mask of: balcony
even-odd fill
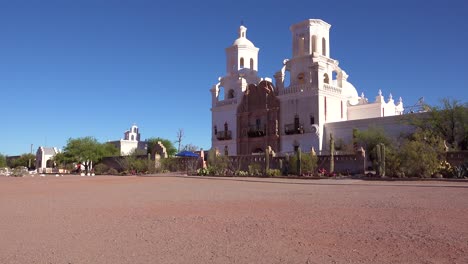
[[[227,131],[221,131],[217,132],[216,137],[219,140],[231,140],[232,138],[232,134],[230,130],[225,130]]]
[[[286,124],[284,127],[286,136],[287,135],[298,134],[304,134],[304,128],[303,124]]]
[[[262,137],[266,135],[266,127],[261,128],[261,126],[260,126],[252,125],[254,126],[249,126],[248,135],[248,137],[254,138],[255,137]]]

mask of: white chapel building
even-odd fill
[[[230,47],[226,48],[226,76],[218,78],[218,83],[211,88],[212,104],[212,147],[227,155],[245,155],[263,152],[268,145],[277,153],[289,153],[299,146],[303,150],[309,150],[313,147],[317,151],[326,150],[330,133],[336,138],[350,142],[353,128],[366,129],[371,124],[379,125],[390,129],[389,136],[397,136],[401,130],[398,116],[402,115],[404,111],[402,99],[394,100],[391,94],[385,99],[379,89],[374,100],[368,100],[362,92],[360,96],[357,90],[348,80],[348,75],[339,65],[338,61],[331,57],[329,32],[331,25],[319,19],[308,19],[290,27],[292,35],[292,58],[284,60],[282,68],[274,76],[274,85],[271,78],[261,78],[257,75],[259,62],[258,57],[259,50],[247,37],[247,28],[241,25],[238,32],[238,37]],[[288,72],[290,79],[289,84],[286,84],[285,77]]]
[[[126,130],[124,133],[124,138],[117,141],[110,141],[109,143],[113,144],[114,145],[119,149],[120,153],[121,156],[125,156],[129,155],[138,149],[141,150],[145,150],[146,148],[146,141],[141,141],[139,129],[137,125],[133,124],[130,129],[131,130]]]

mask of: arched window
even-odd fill
[[[288,70],[285,71],[284,80],[284,87],[286,88],[290,86],[291,82],[291,78],[290,71]]]
[[[216,135],[218,131],[217,130],[217,126],[215,124],[214,129],[214,134]]]
[[[131,138],[132,141],[134,141],[134,135],[132,135]]]
[[[323,56],[327,56],[326,51],[327,51],[326,42],[325,38],[322,38],[322,54]]]
[[[341,119],[343,119],[343,101],[341,101]]]
[[[305,51],[304,46],[305,48],[305,41],[304,37],[302,37],[299,39],[298,48],[298,55],[300,56],[304,55]]]
[[[252,57],[250,60],[250,69],[252,69],[253,71],[254,67],[254,61]]]
[[[244,68],[244,59],[242,56],[240,59],[240,67],[241,69]]]
[[[316,35],[313,35],[311,39],[312,45],[312,54],[315,52],[317,52],[317,39]]]
[[[337,80],[337,73],[338,72],[334,71],[332,73],[332,80]]]
[[[325,73],[324,76],[324,83],[329,84],[329,77],[327,73]]]
[[[219,87],[218,95],[217,99],[218,97],[218,101],[223,101],[225,97],[225,92],[224,87],[220,86],[222,87]]]
[[[228,124],[229,123],[225,122],[224,127],[224,131],[228,131]]]
[[[230,89],[228,93],[228,99],[231,99],[235,97],[235,94],[233,89]]]
[[[304,84],[305,82],[305,77],[304,73],[299,73],[297,77],[299,85],[300,84]]]

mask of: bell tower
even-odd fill
[[[258,72],[258,56],[259,48],[255,47],[253,43],[247,38],[247,28],[243,25],[241,25],[238,30],[238,37],[230,47],[226,48],[226,69],[227,75],[236,75],[240,73],[245,73],[241,75],[249,75],[250,72]]]

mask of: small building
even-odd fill
[[[53,158],[54,158],[56,154],[60,153],[59,149],[55,147],[44,147],[40,146],[37,151],[36,154],[36,168],[38,173],[51,173],[54,167],[55,169],[56,165],[57,164],[54,164]]]
[[[139,128],[135,124],[131,126],[130,130],[125,131],[124,134],[124,138],[117,141],[111,141],[108,143],[112,144],[118,148],[121,156],[125,156],[129,155],[136,150],[139,150],[146,151],[147,145],[146,141],[141,141],[141,137],[139,132]]]

